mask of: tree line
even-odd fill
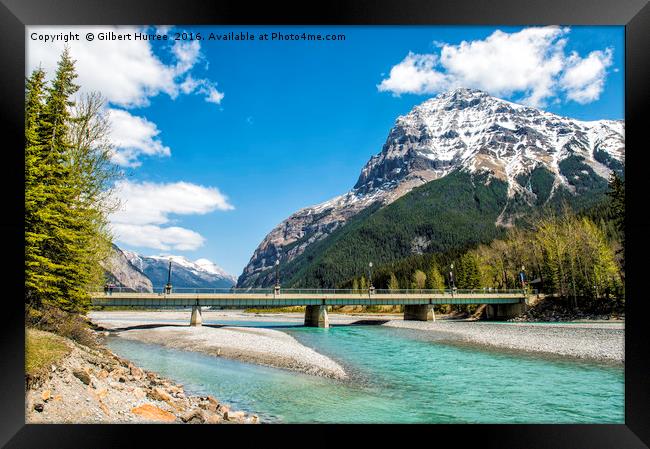
[[[66,48],[61,56],[52,80],[47,83],[45,70],[36,68],[25,81],[25,292],[26,312],[37,310],[50,306],[69,312],[85,312],[90,304],[88,287],[102,282],[105,273],[99,263],[109,254],[112,239],[108,227],[108,213],[118,206],[111,199],[111,187],[119,175],[119,171],[111,162],[112,147],[109,138],[109,123],[104,112],[104,101],[99,93],[91,93],[74,98],[80,87],[75,83],[76,75],[74,64]]]
[[[547,209],[530,220],[527,227],[511,227],[503,237],[462,252],[454,252],[418,255],[387,264],[342,283],[340,287],[362,290],[367,289],[371,283],[377,289],[442,289],[446,288],[471,289],[483,288],[506,289],[523,288],[520,275],[523,270],[526,288],[570,299],[575,308],[580,298],[590,303],[624,299],[624,180],[614,172],[610,178],[607,205],[579,214],[566,206],[559,211]]]

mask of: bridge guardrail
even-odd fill
[[[358,294],[364,296],[371,294],[447,294],[451,295],[462,294],[537,294],[537,290],[483,288],[477,289],[375,289],[371,290],[367,289],[320,289],[298,288],[283,288],[279,290],[279,294]],[[171,293],[202,294],[274,294],[275,288],[172,288]],[[155,288],[151,291],[142,288],[136,289],[125,287],[113,287],[109,290],[103,286],[91,289],[92,292],[119,293],[152,293],[165,294],[165,287]]]

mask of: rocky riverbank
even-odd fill
[[[587,359],[617,363],[624,363],[624,326],[623,322],[613,323],[599,323],[595,322],[554,324],[512,323],[496,323],[469,321],[451,321],[439,320],[435,322],[427,322],[394,320],[384,324],[386,326],[430,331],[447,335],[450,341],[474,344],[503,349],[539,353],[583,359]]]
[[[210,396],[195,396],[186,394],[182,386],[151,372],[142,369],[102,347],[92,348],[80,345],[68,339],[62,340],[68,347],[70,351],[65,357],[48,367],[47,372],[28,380],[26,395],[26,423],[33,423],[258,423],[257,415],[249,415],[244,412],[230,410],[229,406]],[[41,331],[29,330],[36,333]]]

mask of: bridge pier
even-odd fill
[[[486,315],[486,319],[491,320],[504,320],[512,318],[526,311],[527,307],[524,301],[518,303],[512,304],[487,304],[485,311]]]
[[[316,327],[329,328],[329,320],[327,312],[327,306],[323,305],[307,305],[305,311],[305,316],[304,325],[310,327]]]
[[[404,320],[429,321],[434,319],[433,305],[426,304],[424,305],[404,305]]]
[[[192,311],[190,323],[190,326],[200,326],[202,325],[202,321],[201,306],[192,306]]]

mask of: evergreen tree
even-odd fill
[[[48,238],[44,242],[44,254],[48,261],[41,268],[51,276],[55,292],[55,296],[47,295],[45,301],[69,311],[83,310],[87,305],[88,300],[84,281],[87,276],[80,263],[84,249],[80,244],[81,226],[78,219],[83,212],[75,208],[76,196],[71,168],[66,163],[66,154],[71,147],[68,135],[70,120],[71,97],[79,88],[74,82],[76,75],[72,60],[66,48],[60,58],[55,77],[48,92],[41,120],[40,133],[43,144],[45,165],[48,172],[46,182],[50,195],[43,209]]]
[[[58,291],[55,286],[55,278],[52,272],[52,263],[44,253],[44,243],[48,238],[47,228],[45,224],[47,216],[44,206],[52,195],[48,188],[46,181],[49,172],[40,129],[44,105],[45,87],[45,72],[40,68],[34,71],[26,81],[25,102],[25,247],[26,301],[28,305],[38,306],[44,296],[54,296]]]
[[[473,289],[480,288],[480,281],[481,283],[478,258],[474,253],[469,252],[461,256],[456,273],[456,286],[460,289]]]
[[[610,198],[610,202],[609,209],[620,240],[620,247],[617,251],[617,253],[620,257],[621,271],[621,275],[624,280],[625,273],[625,255],[624,251],[625,243],[625,187],[624,180],[619,177],[615,171],[613,171],[609,182],[609,190],[607,194]]]
[[[445,290],[445,282],[443,277],[437,267],[434,264],[428,271],[426,278],[426,288],[430,289],[439,290]]]
[[[399,290],[399,283],[395,274],[391,272],[390,274],[390,278],[388,286],[388,289],[392,291]]]
[[[111,193],[108,186],[117,174],[110,161],[111,148],[107,139],[108,131],[107,122],[100,117],[101,102],[88,100],[81,105],[93,107],[76,109],[72,97],[79,88],[74,82],[76,75],[73,62],[66,48],[61,56],[54,79],[49,88],[45,88],[43,70],[37,69],[26,82],[25,111],[25,209],[26,307],[55,306],[70,312],[84,312],[89,306],[88,290],[92,283],[97,283],[103,275],[99,262],[109,252],[110,236],[107,230],[107,199]]]

